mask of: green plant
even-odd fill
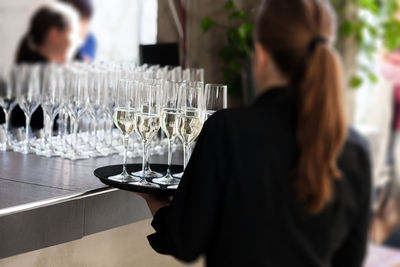
[[[226,12],[228,24],[226,25],[221,25],[216,22],[209,16],[204,17],[202,21],[202,32],[205,33],[214,27],[221,27],[226,29],[227,44],[219,50],[219,57],[224,61],[223,74],[223,80],[228,86],[230,95],[240,96],[242,84],[241,81],[241,73],[242,67],[245,61],[250,59],[252,53],[253,37],[253,23],[249,17],[249,13],[242,9],[238,9],[233,0],[226,0],[224,7],[227,12]]]
[[[378,40],[382,41],[383,48],[389,52],[397,49],[400,45],[400,23],[396,16],[398,9],[398,0],[330,0],[336,11],[339,23],[338,38],[338,42],[344,42],[346,38],[354,38],[358,53],[365,55],[368,60],[372,61],[374,56],[378,51]],[[360,87],[366,79],[374,83],[379,81],[372,67],[375,64],[366,64],[361,62],[354,74],[350,79],[349,84],[351,88],[356,89]],[[353,9],[355,14],[352,18],[346,17],[346,12],[349,8]],[[357,54],[353,56],[357,57]]]
[[[371,60],[378,50],[377,45],[377,40],[381,40],[384,48],[388,51],[392,51],[396,49],[400,46],[400,21],[395,17],[399,7],[397,0],[329,0],[335,9],[339,21],[338,36],[338,47],[345,43],[347,39],[354,39],[357,52],[352,55],[357,62],[357,54],[361,53]],[[224,62],[223,77],[224,82],[228,85],[230,94],[240,96],[242,83],[241,82],[241,71],[244,62],[249,60],[251,56],[253,37],[253,21],[249,18],[249,14],[246,10],[238,9],[233,0],[227,0],[224,7],[226,11],[228,25],[220,25],[208,16],[204,17],[202,21],[202,30],[204,34],[214,27],[220,27],[226,29],[226,35],[228,44],[219,51],[219,55]],[[378,79],[372,67],[373,64],[360,64],[356,69],[348,82],[350,87],[355,89],[360,87],[366,79],[375,83]],[[348,16],[347,12],[350,7],[353,11],[354,16]]]

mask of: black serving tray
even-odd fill
[[[98,168],[94,171],[94,175],[103,183],[112,187],[127,191],[143,193],[159,195],[166,195],[173,196],[176,189],[170,188],[165,185],[158,185],[161,187],[149,187],[132,184],[114,181],[107,178],[122,173],[122,165],[111,165]],[[167,169],[167,164],[151,164],[151,168],[152,170],[160,173],[165,174]],[[127,169],[128,173],[136,172],[142,170],[142,164],[127,164]],[[183,166],[179,165],[172,165],[171,167],[172,173],[179,173],[183,171]],[[150,182],[152,180],[147,180]]]

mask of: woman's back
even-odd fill
[[[176,195],[170,206],[154,198],[146,198],[154,216],[153,224],[156,233],[148,238],[157,251],[174,255],[183,260],[192,260],[202,254],[206,255],[208,266],[347,266],[356,267],[361,266],[365,252],[369,219],[371,178],[368,156],[364,141],[353,131],[348,131],[342,94],[344,89],[339,61],[333,46],[335,23],[334,15],[326,0],[264,0],[256,21],[253,70],[255,83],[260,94],[256,103],[251,107],[218,112],[207,121],[199,138]]]
[[[296,142],[296,102],[290,93],[290,88],[274,88],[264,93],[252,107],[228,110],[216,113],[206,124],[197,144],[178,191],[170,208],[165,209],[156,215],[153,224],[158,233],[148,238],[158,252],[170,253],[183,260],[191,260],[201,254],[206,254],[208,266],[328,266],[333,262],[333,266],[360,266],[365,252],[366,237],[365,233],[368,226],[368,214],[370,179],[368,156],[364,141],[355,132],[350,130],[346,143],[339,159],[339,167],[342,172],[342,179],[335,182],[335,198],[319,215],[310,215],[295,197],[294,172],[298,158],[298,148]],[[170,218],[167,223],[164,218]]]

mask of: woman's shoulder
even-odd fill
[[[348,135],[343,149],[338,161],[339,167],[346,182],[350,184],[356,194],[362,199],[361,195],[368,196],[370,192],[372,184],[372,168],[370,160],[370,155],[368,143],[366,139],[359,133],[353,128],[348,128]]]
[[[366,138],[361,135],[357,130],[352,127],[349,127],[346,141],[345,142],[343,153],[350,152],[356,153],[359,157],[365,158],[365,160],[369,161],[369,155],[370,157],[369,150],[369,146],[367,141]]]

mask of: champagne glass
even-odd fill
[[[174,82],[170,81],[165,81],[162,92],[162,98],[161,123],[161,127],[165,134],[167,138],[168,142],[168,166],[166,175],[164,177],[160,178],[153,179],[152,182],[159,184],[166,185],[178,185],[180,180],[173,177],[171,173],[172,149],[172,144],[174,139],[177,135],[178,131],[178,124],[180,117],[181,112],[178,105],[179,87],[179,83]]]
[[[50,65],[46,68],[46,72],[44,74],[43,88],[43,92],[41,95],[41,103],[44,113],[44,117],[48,116],[49,119],[47,143],[43,151],[39,151],[38,154],[43,156],[50,157],[58,154],[54,154],[53,139],[53,131],[54,121],[60,110],[61,104],[62,93],[65,88],[64,82],[61,70],[58,66]]]
[[[3,138],[1,138],[0,147],[0,151],[6,151],[9,147],[10,141],[9,143],[9,138],[8,134],[9,128],[10,112],[16,104],[15,101],[15,95],[13,98],[12,81],[12,76],[3,68],[0,73],[0,106],[4,114],[5,118],[5,126],[6,127],[2,128]]]
[[[227,108],[227,87],[226,85],[216,84],[206,84],[205,89],[205,95],[204,100],[206,115],[206,120],[210,117],[218,110]]]
[[[148,82],[143,83],[139,83],[138,91],[138,103],[139,103],[137,112],[135,115],[135,121],[136,125],[135,130],[140,137],[142,141],[143,151],[143,158],[141,180],[138,184],[144,186],[156,187],[159,186],[153,183],[149,183],[146,179],[151,178],[155,178],[147,171],[148,166],[148,162],[147,158],[149,146],[149,143],[154,136],[156,135],[160,128],[160,112],[161,94],[160,85],[156,83]]]
[[[5,120],[6,128],[5,130],[7,134],[6,136],[7,142],[7,149],[13,149],[12,136],[10,132],[10,128],[11,114],[13,110],[18,104],[18,100],[21,94],[22,79],[21,70],[21,65],[14,65],[11,69],[10,73],[8,77],[8,85],[4,94],[3,98],[4,102],[2,106],[5,113]],[[5,79],[7,80],[7,76]]]
[[[203,89],[200,83],[194,82],[183,82],[180,87],[180,97],[179,102],[180,110],[182,110],[178,125],[178,134],[183,144],[184,150],[184,169],[185,169],[189,160],[191,151],[191,146],[198,136],[202,128],[204,120]],[[182,173],[174,175],[176,177],[180,177],[184,174]]]
[[[154,136],[158,137],[157,134],[158,130],[155,135],[151,138],[147,144],[146,156],[145,163],[146,161],[145,168],[146,178],[159,178],[163,177],[163,174],[153,171],[150,166],[150,145],[153,138],[154,140]],[[152,79],[147,79],[145,78],[143,83],[138,83],[139,86],[143,86],[144,90],[147,90],[144,88],[154,88],[154,90],[159,90],[159,92],[155,93],[158,95],[156,96],[161,96],[162,84],[162,80]],[[140,177],[142,177],[142,173],[143,172],[139,171],[131,174]],[[153,141],[153,146],[154,144],[158,142],[154,142]]]
[[[123,136],[124,149],[123,160],[123,168],[122,173],[108,178],[111,180],[122,182],[140,182],[140,179],[129,174],[126,169],[127,155],[129,136],[135,129],[135,119],[137,96],[137,89],[135,85],[134,81],[123,79],[118,81],[116,100],[114,114],[114,122],[117,127],[121,132]]]
[[[22,84],[22,92],[18,102],[19,105],[23,111],[26,118],[26,122],[25,137],[24,145],[20,152],[27,154],[31,153],[32,151],[30,146],[29,129],[30,124],[32,115],[39,106],[40,102],[40,65],[34,65],[30,66],[26,65],[21,66]]]
[[[72,138],[72,150],[68,151],[64,156],[72,160],[84,159],[89,158],[88,154],[83,151],[80,151],[78,145],[79,145],[78,136],[79,121],[83,115],[87,110],[88,106],[88,74],[85,70],[79,69],[74,69],[69,79],[72,79],[69,83],[69,99],[67,107],[69,115],[71,120],[73,132]]]

